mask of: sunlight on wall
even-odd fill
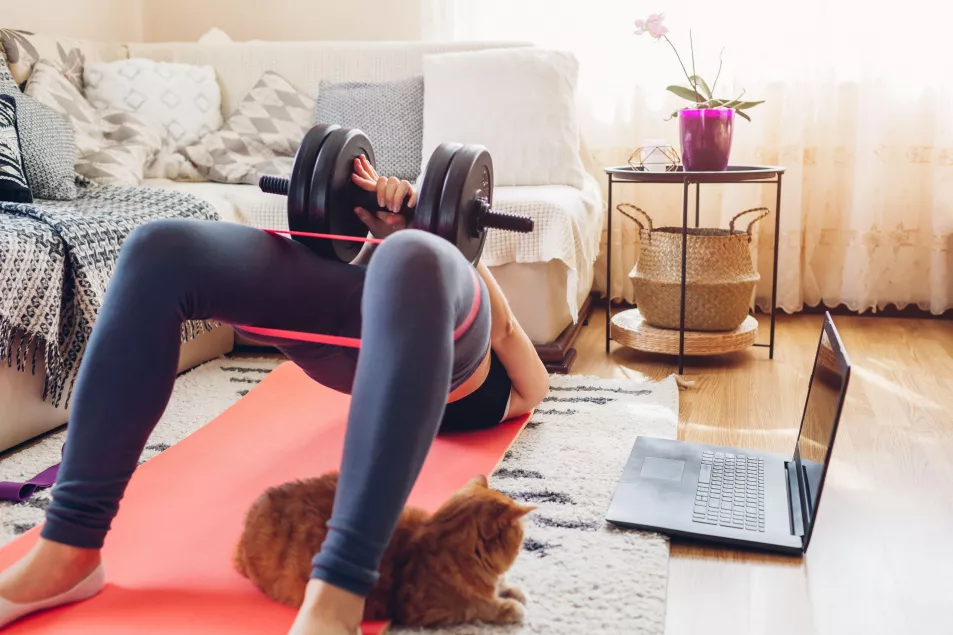
[[[420,34],[420,0],[366,0],[358,4],[336,0],[143,0],[144,6],[144,40],[149,41],[195,41],[212,27],[221,28],[235,41],[258,40],[294,41],[299,40],[417,40]]]
[[[539,45],[573,50],[584,70],[579,79],[580,91],[592,95],[591,114],[601,120],[618,120],[617,109],[637,87],[647,91],[642,105],[662,112],[665,85],[687,82],[670,44],[634,34],[634,19],[664,12],[669,35],[689,72],[692,66],[689,32],[691,28],[696,71],[711,83],[716,75],[720,50],[724,48],[724,67],[718,84],[733,98],[748,87],[773,82],[853,82],[879,78],[890,94],[912,98],[938,79],[940,45],[945,41],[947,25],[953,20],[953,7],[928,0],[905,1],[903,13],[880,11],[861,0],[802,0],[798,3],[740,2],[729,6],[704,0],[594,0],[584,4],[574,0],[484,0],[476,4],[467,0],[423,0],[422,28],[425,39],[524,39]]]
[[[0,27],[23,30],[44,34],[107,41],[136,41],[142,39],[142,0],[4,0],[0,12]]]
[[[420,36],[420,0],[364,0],[357,9],[352,3],[336,0],[3,0],[0,16],[0,27],[24,30],[45,34],[108,41],[194,41],[214,26],[223,29],[233,40],[417,40]]]

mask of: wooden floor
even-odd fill
[[[804,558],[781,557],[673,542],[668,593],[667,635],[898,634],[953,634],[953,321],[851,317],[833,318],[853,364],[852,377],[812,541]],[[778,318],[775,358],[769,361],[767,349],[757,348],[725,358],[691,360],[683,377],[697,380],[695,386],[680,393],[679,439],[791,453],[796,437],[820,330],[821,316],[798,316]],[[595,312],[575,344],[580,357],[571,372],[606,377],[663,377],[678,370],[670,358],[650,356],[614,345],[607,357],[604,346],[604,313]],[[766,341],[768,321],[764,320],[758,341]]]

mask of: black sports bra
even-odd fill
[[[510,400],[512,384],[505,368],[492,349],[489,372],[483,384],[470,394],[447,405],[440,429],[441,432],[470,431],[492,427],[501,422],[506,415]]]

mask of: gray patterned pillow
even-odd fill
[[[296,150],[310,125],[314,104],[311,98],[297,90],[286,80],[276,73],[268,70],[260,79],[219,130],[207,135],[197,144],[186,148],[184,152],[204,177],[215,182],[257,184],[261,175],[289,175]]]
[[[21,144],[25,168],[35,198],[59,200],[74,200],[77,195],[74,165],[76,150],[73,129],[65,118],[34,99],[22,93],[9,71],[5,58],[0,55],[0,94],[10,95],[16,100]]]
[[[398,81],[378,83],[362,83],[358,82],[340,83],[320,82],[315,111],[314,123],[328,123],[357,128],[365,133],[373,145],[378,173],[383,176],[391,176],[412,181],[417,178],[422,162],[423,114],[424,81],[422,77],[414,77]]]

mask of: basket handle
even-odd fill
[[[769,209],[765,207],[758,207],[742,211],[735,216],[734,216],[729,223],[729,231],[733,232],[735,231],[734,227],[735,221],[739,219],[743,215],[755,212],[761,212],[755,219],[750,222],[746,229],[746,233],[748,234],[748,241],[752,241],[752,228],[755,223],[762,219],[770,213]]]
[[[639,226],[641,230],[645,229],[642,223],[634,216],[626,212],[623,208],[630,208],[636,212],[641,213],[645,218],[647,222],[649,231],[653,231],[653,223],[651,218],[644,210],[632,204],[626,203],[620,203],[615,209],[633,221]]]

